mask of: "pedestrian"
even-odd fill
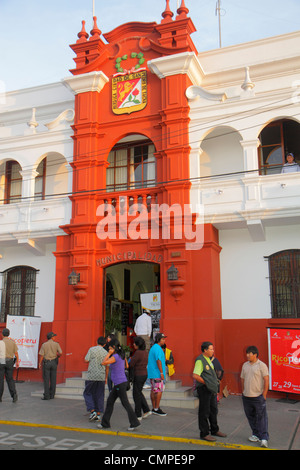
[[[286,162],[283,166],[281,172],[282,173],[300,172],[300,167],[296,162],[294,158],[294,154],[292,153],[288,153],[286,157]]]
[[[146,350],[149,351],[150,349],[150,340],[152,332],[152,328],[151,311],[148,309],[144,309],[143,313],[137,318],[134,328],[134,331],[136,335],[142,337],[145,341],[146,346]]]
[[[211,359],[211,361],[214,367],[219,383],[219,388],[217,396],[216,397],[218,403],[219,401],[219,395],[220,387],[220,383],[222,379],[224,374],[224,370],[219,360],[214,356]]]
[[[103,337],[99,337],[97,341],[97,345],[89,349],[85,357],[85,362],[89,363],[86,380],[85,381],[85,388],[83,394],[87,410],[90,413],[89,418],[90,421],[100,421],[100,417],[104,410],[105,383],[106,381],[106,369],[109,368],[101,364],[108,353],[104,348],[107,340]]]
[[[253,434],[248,438],[252,442],[260,442],[262,447],[268,447],[269,434],[268,433],[268,419],[266,405],[266,399],[269,386],[269,373],[267,365],[258,359],[259,353],[256,346],[250,346],[246,349],[246,353],[248,361],[244,363],[241,372],[242,394],[243,407],[251,429]]]
[[[173,355],[172,350],[168,349],[165,343],[162,348],[163,348],[165,354],[166,372],[166,381],[169,381],[171,376],[174,375],[175,372],[174,359]]]
[[[16,390],[15,383],[13,377],[13,369],[15,364],[16,368],[19,369],[19,362],[18,347],[13,339],[9,338],[10,330],[5,327],[2,332],[3,342],[5,346],[5,362],[1,365],[0,372],[0,401],[2,401],[2,397],[4,389],[4,377],[5,377],[9,391],[14,403],[18,401],[18,396]],[[2,355],[4,352],[2,344]]]
[[[44,393],[42,400],[46,400],[53,399],[55,395],[56,387],[56,378],[57,372],[58,360],[62,353],[59,343],[53,340],[53,337],[57,336],[55,333],[51,332],[47,334],[47,342],[43,343],[39,352],[40,357],[39,362],[39,369],[41,366],[43,371]]]
[[[111,378],[113,383],[113,387],[108,397],[105,410],[102,419],[101,424],[97,424],[99,428],[110,428],[110,419],[113,412],[114,404],[118,397],[121,401],[121,402],[127,413],[130,424],[128,430],[132,430],[141,425],[135,414],[128,400],[127,393],[127,387],[128,381],[125,372],[125,366],[127,361],[125,359],[125,353],[117,339],[112,339],[109,344],[109,351],[101,365],[110,366],[111,374]]]
[[[108,354],[109,348],[109,344],[111,340],[116,338],[117,337],[113,334],[108,334],[106,338],[106,344],[104,347]],[[108,388],[109,392],[112,390],[113,385],[111,379],[111,372],[109,366],[108,368],[107,383]]]
[[[214,348],[212,342],[203,342],[201,346],[202,354],[196,358],[195,365],[193,373],[193,377],[196,382],[196,388],[199,398],[198,421],[200,433],[200,438],[209,441],[217,441],[214,436],[223,437],[227,436],[219,430],[217,419],[218,410],[217,405],[216,394],[218,393],[219,383],[211,359],[214,354]]]
[[[165,356],[164,352],[162,348],[165,343],[166,336],[162,333],[157,333],[155,337],[155,342],[149,351],[148,360],[147,370],[151,385],[151,390],[150,395],[153,408],[151,413],[153,414],[166,417],[167,413],[163,412],[160,407],[160,403],[164,389],[164,383],[166,376],[166,371]]]
[[[148,417],[151,413],[145,397],[143,394],[143,387],[146,381],[147,377],[147,373],[148,353],[146,349],[145,340],[141,337],[138,336],[133,338],[133,345],[135,352],[131,358],[129,365],[130,375],[130,379],[132,379],[133,385],[133,397],[135,405],[135,413],[139,421],[140,421],[144,418]]]

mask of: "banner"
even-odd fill
[[[269,362],[270,384],[270,390],[298,394],[300,393],[300,329],[276,328],[268,328],[268,340]]]
[[[10,331],[10,338],[14,340],[17,345],[21,368],[38,368],[38,351],[40,334],[41,320],[39,317],[22,316],[14,316],[8,315],[6,326]]]
[[[161,293],[159,292],[156,292],[152,293],[146,293],[140,294],[140,298],[142,310],[146,309],[150,310],[151,314],[152,324],[152,330],[153,338],[155,338],[155,334],[159,332],[160,330],[161,307]]]

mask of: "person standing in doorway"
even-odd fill
[[[106,367],[101,364],[108,353],[104,348],[107,340],[103,337],[99,337],[97,341],[97,345],[89,349],[85,357],[85,362],[89,363],[87,374],[87,378],[85,382],[85,388],[83,394],[87,409],[90,413],[89,418],[90,421],[100,421],[100,417],[104,410],[105,381],[106,379]]]
[[[243,407],[251,429],[253,434],[248,438],[252,442],[260,442],[262,447],[268,447],[269,434],[268,433],[268,419],[266,405],[266,399],[269,386],[269,374],[267,365],[258,359],[259,352],[256,346],[250,346],[246,349],[246,353],[248,361],[243,364],[241,375]]]
[[[222,437],[226,437],[226,434],[220,432],[217,420],[217,416],[218,412],[216,396],[219,388],[219,382],[212,363],[211,360],[214,354],[214,345],[210,342],[203,342],[201,346],[202,354],[196,358],[193,374],[193,379],[196,380],[197,385],[196,389],[198,394],[199,400],[198,419],[200,434],[200,438],[209,441],[216,441],[215,436]]]
[[[43,343],[39,352],[40,357],[39,364],[39,368],[43,368],[44,395],[42,399],[45,400],[53,399],[55,395],[56,387],[56,380],[58,360],[62,353],[61,347],[58,342],[53,341],[53,337],[57,336],[55,333],[51,332],[47,334],[47,342]]]
[[[145,342],[146,346],[146,350],[149,351],[150,349],[150,341],[152,330],[152,326],[151,313],[149,309],[144,309],[144,311],[137,319],[134,327],[134,331],[136,335],[143,338]]]
[[[15,341],[9,338],[10,330],[5,327],[2,332],[3,340],[5,347],[5,363],[1,365],[0,372],[1,372],[0,379],[0,401],[2,401],[2,397],[4,389],[4,376],[6,379],[7,385],[11,396],[13,400],[13,403],[17,402],[18,398],[16,390],[15,383],[13,377],[13,369],[15,363],[17,370],[19,367],[19,360],[18,349]]]
[[[151,390],[150,395],[153,408],[151,413],[153,414],[166,417],[167,413],[163,412],[160,407],[160,403],[164,389],[164,382],[166,378],[166,371],[165,356],[164,351],[162,347],[165,343],[166,336],[162,333],[157,333],[155,337],[155,342],[151,348],[149,352],[147,370],[151,385]]]

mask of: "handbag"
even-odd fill
[[[125,373],[127,380],[127,384],[126,391],[129,391],[130,389],[131,384],[130,383],[129,373],[128,369],[125,369]]]

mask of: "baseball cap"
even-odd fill
[[[51,332],[50,331],[47,335],[47,339],[51,339],[52,337],[57,336],[55,333]]]

